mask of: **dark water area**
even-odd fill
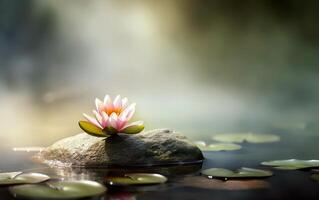
[[[305,138],[301,135],[281,135],[281,142],[258,144],[242,143],[242,149],[236,151],[222,152],[204,152],[205,160],[202,165],[183,165],[163,167],[139,168],[116,168],[106,169],[102,168],[96,169],[72,168],[51,168],[44,165],[33,162],[31,158],[34,153],[30,152],[15,152],[8,148],[2,148],[0,168],[1,172],[17,171],[45,173],[53,178],[68,180],[78,180],[85,179],[94,180],[106,185],[105,177],[111,175],[120,175],[129,172],[150,172],[159,173],[167,176],[169,181],[165,184],[146,186],[132,186],[128,187],[108,186],[108,191],[106,195],[102,197],[94,197],[93,199],[158,199],[202,199],[200,200],[216,199],[318,199],[319,193],[319,183],[310,179],[311,170],[277,170],[259,165],[263,161],[294,158],[299,159],[319,159],[319,152],[314,150],[319,137],[315,135]],[[224,181],[213,179],[209,179],[200,175],[200,170],[209,168],[216,167],[235,169],[242,167],[247,167],[271,170],[274,172],[274,176],[268,178],[251,180],[250,179],[240,180],[232,180]],[[0,187],[0,199],[15,199],[8,191],[6,187]]]

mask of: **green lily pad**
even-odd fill
[[[319,160],[303,160],[293,159],[289,159],[287,160],[278,160],[263,162],[261,163],[262,165],[271,166],[277,169],[290,170],[302,169],[309,168],[314,168],[319,167]]]
[[[319,182],[319,174],[312,174],[311,177],[311,179],[317,182]]]
[[[198,146],[197,147],[204,151],[229,151],[241,149],[241,146],[237,144],[231,143],[215,143],[208,145],[206,145],[206,143],[202,141],[197,141],[193,143]]]
[[[121,177],[107,177],[106,180],[107,184],[112,185],[124,186],[127,185],[141,185],[158,184],[165,183],[167,180],[168,179],[164,176],[160,174],[148,173],[130,173],[125,175]]]
[[[232,143],[232,142],[237,143],[247,142],[252,143],[259,143],[276,142],[280,140],[280,137],[276,135],[270,134],[263,134],[245,133],[236,133],[232,134],[221,134],[215,135],[211,138],[214,140],[221,142],[225,142]]]
[[[223,178],[226,180],[230,178],[230,179],[239,178],[262,178],[271,176],[274,174],[270,171],[267,171],[258,169],[246,168],[243,167],[235,171],[230,170],[222,168],[212,168],[204,170],[201,172],[202,174],[207,176],[210,178]]]
[[[184,186],[193,187],[204,189],[215,190],[229,190],[233,191],[248,190],[255,190],[268,188],[270,187],[269,183],[264,180],[258,179],[247,179],[243,180],[239,179],[234,180],[234,179],[226,181],[218,179],[207,179],[206,177],[196,176],[185,176],[180,183]]]
[[[38,183],[46,181],[50,179],[50,177],[44,174],[36,173],[32,173],[14,172],[11,172],[7,173],[0,173],[0,185],[6,185],[25,184],[31,184]]]
[[[79,121],[79,125],[81,129],[90,135],[97,137],[108,137],[109,135],[105,133],[102,129],[96,126],[89,122],[85,121]]]
[[[16,197],[21,198],[44,199],[74,199],[90,197],[101,195],[107,191],[106,187],[97,182],[91,181],[81,180],[83,181],[66,181],[48,182],[45,184],[31,184],[16,186],[10,188],[10,192]]]

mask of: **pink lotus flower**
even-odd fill
[[[128,123],[134,114],[136,103],[128,104],[128,99],[126,98],[121,99],[121,96],[119,95],[112,101],[109,95],[106,95],[103,102],[97,98],[95,100],[96,110],[92,110],[95,117],[92,117],[84,113],[83,114],[87,121],[79,121],[79,126],[87,133],[94,136],[101,137],[107,137],[113,134],[122,133],[131,134],[135,134],[141,132],[144,128],[143,121],[137,121],[132,123]]]

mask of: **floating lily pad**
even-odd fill
[[[180,184],[181,184],[185,186],[194,187],[203,189],[224,190],[249,190],[264,189],[270,187],[269,183],[263,180],[258,179],[246,180],[231,180],[225,181],[217,179],[208,179],[204,177],[196,176],[188,176],[184,178]]]
[[[210,178],[222,178],[226,179],[231,178],[260,178],[272,176],[274,174],[270,171],[267,171],[258,169],[246,168],[243,167],[235,171],[230,170],[222,168],[212,168],[204,170],[201,172],[202,174],[207,176]]]
[[[206,151],[229,151],[241,149],[241,146],[237,144],[229,143],[216,143],[208,145],[206,145],[206,143],[202,141],[197,141],[193,143],[198,146],[201,150]]]
[[[262,165],[271,166],[277,169],[290,170],[302,169],[309,168],[314,168],[319,167],[319,160],[303,160],[293,159],[289,159],[287,160],[278,160],[263,162],[261,163]]]
[[[203,141],[194,141],[193,143],[201,149],[202,148],[204,148],[208,145]]]
[[[260,143],[275,142],[280,140],[280,137],[276,135],[270,134],[263,134],[245,133],[235,133],[233,134],[221,134],[213,136],[212,139],[221,142],[226,142],[233,143],[231,142],[238,143],[246,142],[253,143]]]
[[[115,177],[108,177],[106,178],[106,182],[110,185],[117,185],[121,186],[128,185],[143,185],[166,183],[167,179],[165,176],[159,174],[149,173],[130,173],[128,174],[123,175],[125,176]]]
[[[319,182],[319,174],[312,174],[311,177],[311,179],[317,182]]]
[[[97,182],[91,181],[81,180],[83,181],[65,181],[49,182],[45,184],[31,184],[16,186],[10,188],[10,192],[16,197],[21,198],[44,199],[69,199],[82,198],[96,196],[100,195],[106,192],[106,187]]]
[[[211,151],[229,151],[241,149],[241,146],[237,144],[229,143],[216,143],[208,145],[208,150]]]
[[[46,181],[50,179],[50,177],[44,174],[36,173],[32,173],[14,172],[11,172],[7,173],[0,173],[0,185],[5,185],[24,184],[38,183]]]

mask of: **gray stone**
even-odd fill
[[[183,135],[181,133],[166,129],[157,129],[133,135],[119,134],[106,139],[91,136],[85,133],[81,133],[74,136],[63,139],[46,148],[41,152],[35,155],[35,158],[40,162],[52,165],[92,167],[115,166],[143,166],[162,165],[177,164],[200,163],[204,160],[202,152]]]

